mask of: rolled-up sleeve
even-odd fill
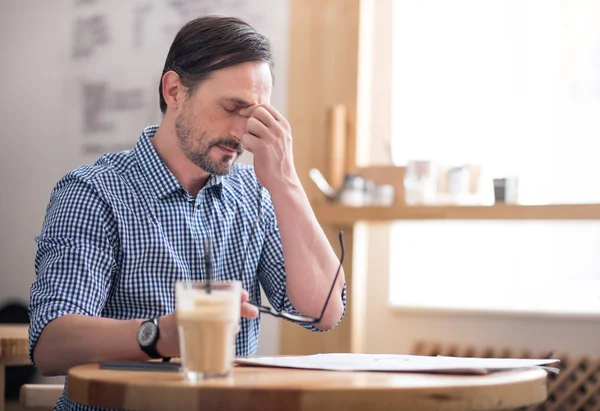
[[[278,311],[283,311],[296,314],[300,314],[290,301],[286,291],[286,276],[282,244],[274,209],[268,194],[263,194],[267,201],[263,201],[263,217],[262,222],[264,229],[264,242],[258,266],[258,274],[259,280],[271,305]],[[346,310],[346,284],[344,283],[342,294],[342,299],[344,310],[339,322],[344,318]],[[305,328],[309,330],[319,332],[323,331],[310,324],[300,324]]]
[[[29,354],[33,363],[33,351],[40,335],[48,323],[61,316],[72,314],[99,316],[106,301],[115,264],[109,232],[111,210],[90,183],[73,174],[63,177],[51,194],[40,236],[36,237],[37,247],[35,262],[36,278],[30,289],[30,299]]]

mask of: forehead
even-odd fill
[[[209,93],[218,98],[222,97],[235,98],[247,101],[253,104],[260,103],[265,103],[269,101],[272,89],[272,78],[270,68],[267,62],[247,62],[215,71],[211,75],[206,81],[202,82],[198,88],[199,94]]]

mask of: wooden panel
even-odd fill
[[[332,110],[342,104],[347,117],[343,121],[346,127],[345,163],[352,162],[356,125],[359,13],[360,0],[290,0],[290,45],[287,116],[292,128],[294,140],[294,158],[297,171],[312,204],[322,200],[323,195],[309,179],[308,175],[310,168],[316,168],[326,175],[330,173]],[[325,333],[315,333],[307,331],[297,325],[284,322],[281,329],[280,350],[281,354],[301,354],[321,352],[350,351],[351,310],[347,310],[344,320],[336,329]],[[352,269],[352,225],[344,230],[346,246],[346,263],[344,267],[349,294],[351,289]],[[337,230],[347,224],[335,224],[325,231],[338,256]],[[338,127],[335,132],[341,132]]]
[[[379,207],[351,207],[322,203],[313,208],[321,224],[352,224],[358,221],[426,220],[431,219],[490,220],[600,220],[600,204],[545,205],[537,206],[512,205],[476,206],[401,206]]]
[[[339,104],[332,108],[330,115],[330,122],[329,126],[330,130],[328,137],[329,145],[328,150],[329,154],[328,165],[328,171],[327,176],[329,183],[335,190],[339,190],[342,186],[345,174],[347,170],[346,164],[347,158],[346,146],[348,133],[347,132],[348,129],[347,124],[348,120],[346,106]]]
[[[347,147],[353,146],[355,133],[358,45],[358,12],[360,0],[290,0],[290,44],[288,98],[287,116],[292,128],[294,140],[294,157],[296,168],[310,200],[321,199],[322,194],[309,179],[308,174],[310,168],[318,168],[324,175],[328,174],[330,122],[331,111],[334,107],[341,104],[346,108]]]
[[[0,364],[11,365],[26,365],[30,364],[28,353],[29,348],[28,341],[28,325],[0,325]]]

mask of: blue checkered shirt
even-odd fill
[[[52,191],[41,233],[36,239],[38,246],[35,262],[36,279],[31,288],[30,309],[30,355],[44,327],[51,321],[63,315],[74,314],[121,319],[145,319],[165,315],[174,311],[174,283],[178,280],[199,280],[205,278],[202,238],[211,237],[216,280],[240,280],[253,301],[260,301],[260,285],[273,308],[295,312],[286,294],[286,281],[281,240],[273,207],[268,192],[257,182],[252,166],[235,164],[231,173],[225,176],[212,176],[196,197],[190,196],[168,169],[150,143],[158,127],[146,127],[133,150],[102,156],[94,165],[81,167],[62,178]],[[260,326],[260,320],[243,318],[236,341],[236,354],[242,356],[255,354],[257,348]],[[88,410],[99,409],[76,404],[67,397],[66,390],[55,408],[61,410]]]

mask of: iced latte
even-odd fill
[[[182,369],[186,378],[191,381],[228,375],[232,369],[235,353],[235,339],[240,319],[241,291],[241,284],[238,280],[231,282],[213,282],[208,291],[206,282],[177,282],[176,287],[177,319],[181,353]]]

